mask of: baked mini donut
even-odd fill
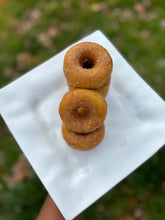
[[[107,111],[107,105],[103,97],[97,92],[93,90],[85,89],[76,89],[71,91],[70,91],[65,94],[62,99],[59,108],[59,113],[61,118],[63,122],[66,126],[69,129],[74,132],[81,133],[86,133],[91,132],[95,130],[102,125],[105,119]]]
[[[104,138],[105,128],[104,124],[102,124],[99,128],[92,132],[84,134],[76,133],[70,130],[62,123],[62,131],[63,137],[68,144],[70,146],[78,150],[88,150],[92,149],[98,145],[102,140]]]
[[[95,89],[100,87],[106,83],[110,76],[112,71],[112,67],[113,65],[111,57],[107,50],[100,45],[96,43],[88,42],[85,42],[77,44],[67,51],[66,55],[65,55],[63,68],[64,72],[66,78],[69,83],[76,87],[82,88]]]
[[[95,90],[98,92],[104,97],[106,97],[109,90],[110,83],[111,79],[111,78],[110,76],[107,80],[107,82],[105,84]]]
[[[110,76],[108,80],[107,78],[107,82],[100,87],[95,89],[92,89],[98,92],[104,97],[106,97],[106,96],[108,92],[111,79],[111,78]],[[70,91],[77,88],[78,87],[73,86],[70,82],[67,81],[67,84],[69,88],[69,92]]]

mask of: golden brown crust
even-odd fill
[[[98,145],[102,140],[104,137],[105,132],[105,128],[104,124],[99,127],[99,128],[92,132],[85,134],[80,134],[73,132],[67,128],[64,124],[63,122],[62,124],[62,133],[65,140],[68,144],[70,146],[75,149],[80,150],[88,150],[92,149]]]
[[[108,80],[107,78],[107,82],[103,85],[100,87],[96,89],[92,89],[98,92],[104,97],[106,97],[107,94],[109,89],[111,78],[110,76]],[[69,92],[70,91],[78,88],[74,86],[69,82],[67,80],[67,84],[69,88]]]
[[[93,89],[98,88],[105,84],[109,78],[111,74],[113,65],[111,57],[107,50],[100,45],[95,43],[89,42],[83,42],[85,43],[81,43],[77,44],[67,51],[67,52],[64,59],[64,64],[63,68],[66,79],[74,86],[76,87]]]
[[[107,82],[102,86],[96,89],[96,91],[100,93],[103,97],[106,97],[108,93],[109,88],[111,79],[111,78],[110,76],[108,80],[107,78]]]
[[[106,116],[107,110],[107,105],[103,97],[97,92],[93,90],[83,89],[76,89],[71,91],[70,91],[65,94],[62,99],[59,108],[59,113],[62,120],[68,129],[72,130],[73,132],[82,133],[86,133],[91,132],[95,130],[102,125],[104,121]],[[80,109],[83,107],[85,110]]]

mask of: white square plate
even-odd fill
[[[97,31],[78,42],[89,41],[99,43],[108,50],[112,57],[114,64],[110,89],[106,99],[108,106],[108,112],[105,124],[106,128],[105,137],[101,144],[91,151],[84,152],[75,150],[69,147],[63,139],[61,131],[61,121],[58,111],[59,104],[63,96],[68,90],[63,72],[63,58],[68,48],[18,79],[0,90],[0,112],[11,132],[49,193],[59,208],[66,219],[72,219],[95,201],[113,187],[155,153],[165,142],[165,103],[138,75],[125,60],[111,43],[100,31]]]

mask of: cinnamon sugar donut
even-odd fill
[[[108,92],[111,79],[111,78],[110,76],[108,80],[107,78],[107,82],[100,87],[95,89],[92,89],[98,92],[104,97],[106,97],[106,96]],[[77,88],[78,87],[73,86],[70,82],[67,81],[67,84],[69,88],[69,92],[70,91]]]
[[[72,84],[73,86],[81,88],[87,88],[92,89],[98,88],[105,84],[109,78],[112,71],[112,67],[113,65],[111,57],[107,50],[100,45],[95,43],[89,42],[85,42],[77,44],[67,51],[67,52],[64,59],[64,64],[63,68],[65,76],[68,82]]]
[[[71,91],[70,91],[65,94],[62,99],[59,108],[59,113],[62,120],[66,127],[74,132],[81,133],[86,133],[91,132],[95,130],[102,125],[105,119],[107,111],[107,105],[103,97],[97,92],[93,90],[83,89],[76,89]]]
[[[97,146],[102,140],[104,138],[105,128],[104,124],[102,124],[99,128],[92,132],[84,134],[76,133],[70,130],[62,123],[62,133],[65,140],[68,144],[70,146],[78,150],[89,150]]]

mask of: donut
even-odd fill
[[[92,132],[84,134],[80,133],[76,133],[70,130],[62,123],[62,132],[64,140],[66,141],[68,145],[75,149],[80,150],[88,150],[92,149],[98,145],[102,140],[104,138],[105,128],[104,124],[102,124],[99,128]]]
[[[65,76],[68,82],[74,86],[77,87],[81,88],[94,89],[98,88],[105,84],[109,78],[111,74],[113,65],[111,57],[107,50],[100,45],[95,43],[89,42],[85,42],[77,44],[67,51],[67,52],[64,58],[64,63],[63,68]]]
[[[95,89],[94,90],[98,92],[104,97],[106,97],[106,96],[108,92],[111,79],[111,78],[110,76],[108,80],[107,78],[107,82],[100,87]],[[73,86],[70,82],[67,81],[67,85],[68,85],[70,91],[77,88],[78,87]]]
[[[108,93],[111,79],[111,76],[108,80],[107,78],[107,82],[102,86],[96,89],[96,91],[97,91],[104,97],[106,97]]]
[[[67,92],[63,97],[60,103],[59,108],[59,113],[61,118],[63,122],[66,126],[69,129],[74,132],[81,133],[86,133],[91,132],[95,130],[102,125],[104,121],[106,116],[107,110],[107,105],[103,97],[97,92],[93,90],[85,89],[74,89],[74,90]]]

